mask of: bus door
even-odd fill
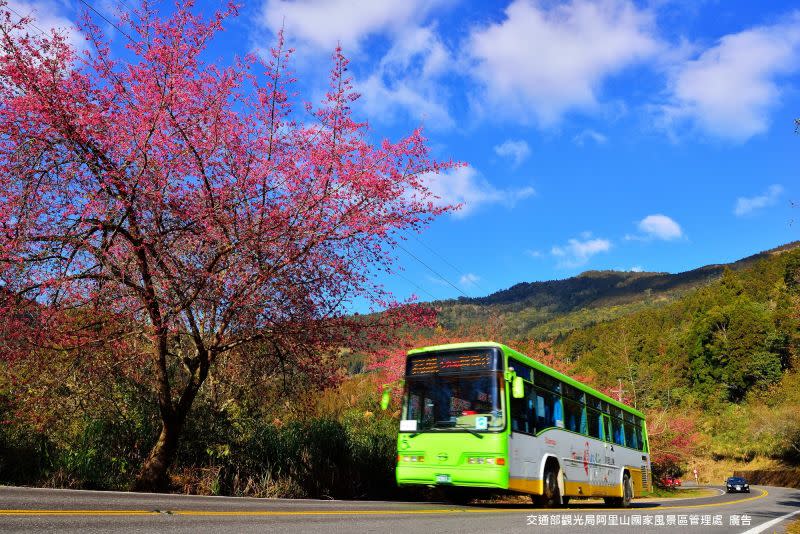
[[[616,470],[614,466],[615,462],[615,452],[613,440],[611,417],[607,414],[603,414],[604,448],[602,458],[600,458],[601,467],[600,472],[602,476],[602,482],[599,484],[603,486],[605,491],[612,490],[617,486]]]
[[[538,487],[535,481],[538,477],[538,459],[541,455],[538,444],[540,439],[535,437],[535,394],[532,387],[528,383],[524,383],[525,396],[520,399],[510,399],[511,404],[510,417],[511,431],[509,435],[509,484],[510,488],[520,491],[531,492]]]

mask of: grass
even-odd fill
[[[781,463],[775,460],[761,457],[757,457],[749,462],[737,461],[728,459],[716,460],[709,458],[698,458],[696,463],[698,470],[699,480],[700,484],[722,485],[727,478],[733,475],[734,470],[781,469]],[[686,473],[683,478],[687,480],[694,477],[691,472],[692,466],[689,466]]]
[[[790,522],[786,527],[786,534],[800,534],[800,519]]]

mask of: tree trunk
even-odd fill
[[[194,400],[200,388],[207,377],[210,364],[207,351],[203,350],[198,353],[198,364],[190,367],[191,375],[179,400],[173,404],[169,396],[170,390],[166,372],[160,373],[160,378],[163,384],[159,401],[162,424],[162,430],[156,443],[142,466],[132,487],[132,491],[151,492],[157,492],[167,490],[169,481],[167,472],[175,458],[182,430]]]
[[[185,414],[168,417],[162,417],[162,430],[156,443],[142,466],[132,487],[132,491],[147,492],[156,492],[165,491],[168,487],[169,482],[168,475],[168,470],[175,457],[181,432],[185,419]]]

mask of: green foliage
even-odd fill
[[[324,416],[283,422],[240,418],[227,411],[213,411],[207,402],[200,404],[188,423],[175,468],[176,472],[214,473],[212,478],[193,487],[196,491],[221,495],[240,494],[320,498],[391,498],[400,495],[394,483],[394,466],[396,451],[396,420],[355,409],[348,410],[340,419]],[[149,444],[130,423],[101,419],[73,421],[74,434],[60,437],[61,446],[56,445],[45,436],[21,425],[0,426],[0,483],[50,485],[90,489],[124,489],[129,486]],[[262,492],[257,491],[254,481],[268,481]]]
[[[0,483],[47,485],[91,489],[127,489],[132,476],[141,464],[157,435],[157,419],[152,406],[142,402],[124,382],[113,384],[114,409],[99,405],[91,416],[89,410],[68,410],[69,403],[56,409],[56,417],[44,425],[36,426],[16,415],[21,408],[18,399],[0,396],[6,402],[0,402],[0,420],[6,419],[0,427]]]
[[[785,333],[775,332],[770,312],[765,303],[757,303],[744,296],[736,296],[734,301],[724,306],[715,306],[705,312],[698,313],[692,322],[689,336],[691,379],[701,390],[706,392],[717,387],[724,388],[726,396],[733,402],[742,400],[752,387],[764,387],[776,382],[781,378],[785,357],[782,353],[781,340],[787,339]]]
[[[46,435],[37,433],[28,428],[6,422],[0,426],[0,484],[30,484],[35,481],[40,481],[48,471],[50,451],[52,446]]]
[[[530,307],[525,300],[483,304],[472,300],[446,306],[442,317],[455,328],[473,329],[496,321],[502,332],[519,332],[522,339],[553,335],[552,356],[564,359],[572,374],[588,377],[600,389],[614,387],[622,380],[626,400],[647,413],[651,439],[661,454],[654,456],[654,476],[680,475],[690,455],[700,455],[744,461],[759,455],[800,463],[800,373],[796,372],[800,337],[800,250],[791,250],[749,261],[743,269],[720,271],[702,287],[691,289],[700,276],[687,277],[664,292],[642,290],[643,285],[671,279],[591,273],[569,287],[583,292],[559,305],[561,285],[550,283],[533,300],[542,306]],[[334,388],[319,392],[299,374],[286,381],[257,369],[242,368],[231,359],[226,381],[211,380],[201,391],[186,422],[173,473],[173,484],[182,491],[228,495],[336,498],[396,498],[403,495],[394,482],[397,413],[377,411],[380,387],[370,375],[351,376]],[[103,386],[108,398],[86,394],[79,379],[55,389],[56,406],[46,426],[15,416],[23,408],[15,391],[0,371],[0,483],[46,485],[106,489],[127,489],[160,430],[154,405],[146,403],[131,384],[111,375]],[[354,373],[362,369],[363,355],[342,351],[342,365]],[[691,421],[693,427],[676,427],[676,421]],[[281,400],[267,404],[265,398]]]
[[[227,436],[229,446],[223,449],[223,454],[200,454],[194,460],[221,468],[216,483],[218,492],[224,494],[245,494],[242,481],[269,480],[273,485],[291,489],[291,493],[280,496],[320,498],[388,498],[398,493],[393,482],[397,428],[395,421],[390,418],[377,418],[369,413],[353,410],[340,419],[326,417],[280,422],[249,421],[241,425],[242,434]],[[177,465],[187,465],[187,457],[182,455]],[[194,442],[199,437],[192,434]]]

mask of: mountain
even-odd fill
[[[760,260],[800,247],[800,240],[726,264],[712,264],[677,274],[658,272],[588,271],[572,278],[539,282],[523,282],[484,297],[439,301],[434,303],[439,313],[439,320],[446,329],[455,330],[488,321],[498,321],[503,335],[512,338],[540,338],[560,336],[576,328],[608,320],[649,307],[666,304],[694,289],[708,284],[720,278],[727,268],[736,271],[751,267]]]

